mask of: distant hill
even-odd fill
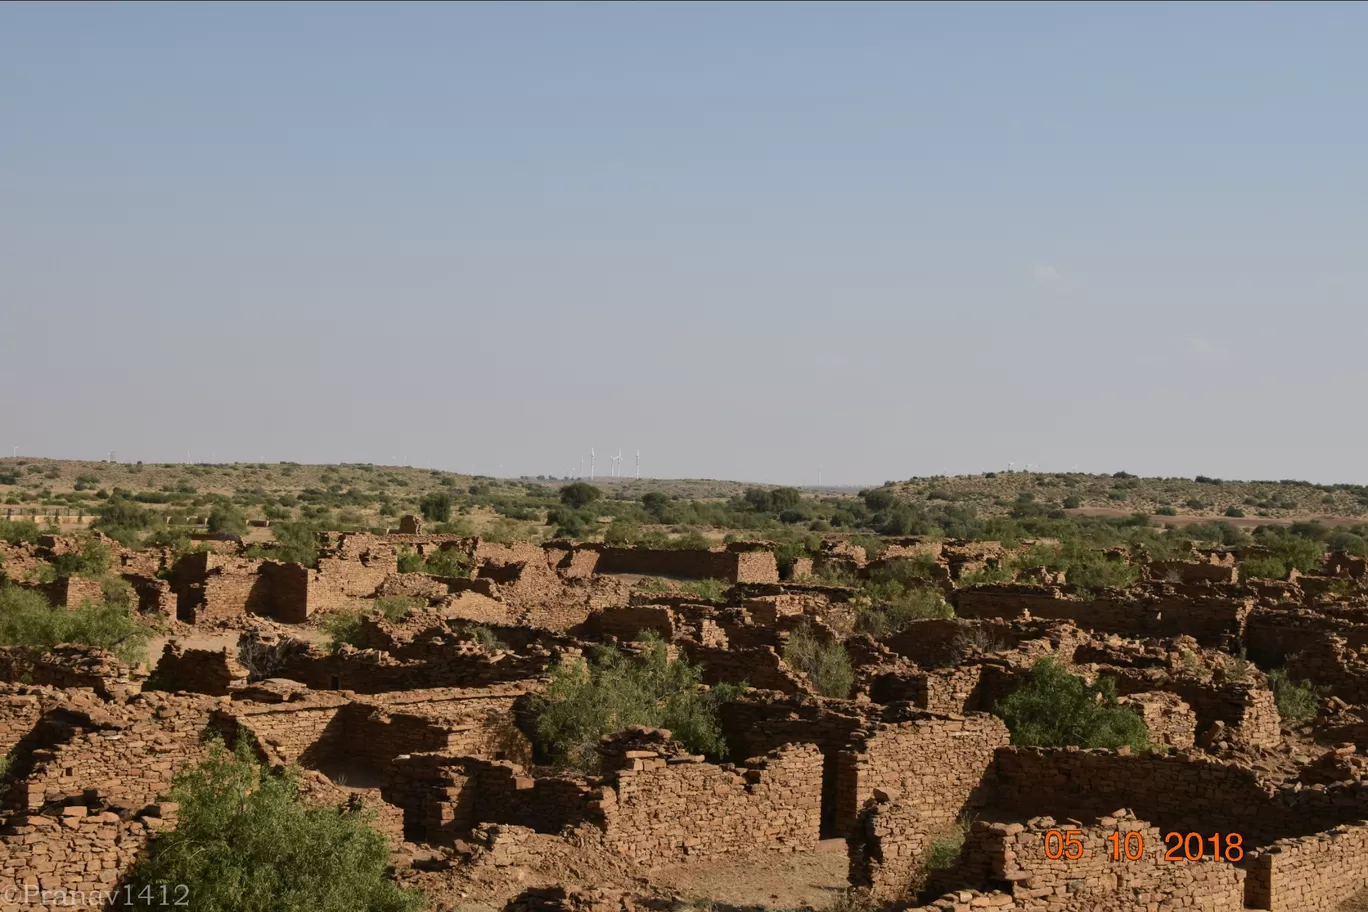
[[[968,476],[941,476],[890,483],[880,488],[907,502],[972,505],[980,515],[1004,515],[1023,497],[1083,513],[1124,515],[1137,512],[1172,516],[1174,522],[1234,518],[1237,511],[1247,520],[1360,519],[1368,515],[1368,486],[1346,484],[1320,485],[1298,481],[1229,481],[1211,478],[1142,478],[1122,472],[1111,476],[1066,473],[1000,472]]]

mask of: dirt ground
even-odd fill
[[[760,853],[757,858],[703,859],[655,869],[642,868],[593,846],[573,848],[551,837],[541,838],[545,853],[534,866],[482,867],[413,874],[413,880],[435,899],[434,912],[496,912],[523,889],[559,885],[620,890],[667,899],[692,907],[764,907],[776,909],[825,908],[847,889],[848,861],[844,841],[823,843],[817,851],[793,853]]]

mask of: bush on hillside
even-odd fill
[[[720,704],[739,695],[745,685],[719,685],[704,691],[701,670],[683,658],[670,659],[667,644],[651,633],[640,638],[641,651],[636,656],[600,644],[588,659],[564,658],[554,670],[546,692],[535,701],[537,748],[557,766],[586,771],[599,769],[597,748],[602,736],[618,732],[632,725],[663,727],[691,750],[719,761],[728,753],[716,711]]]
[[[262,767],[252,756],[247,737],[241,732],[231,753],[218,741],[199,765],[185,767],[177,774],[169,797],[180,805],[175,828],[157,835],[148,852],[136,865],[129,880],[135,907],[160,907],[163,886],[172,899],[188,895],[196,912],[413,912],[426,906],[422,894],[402,888],[387,875],[392,853],[384,837],[370,826],[374,817],[358,802],[342,807],[310,807],[300,799],[297,773],[291,769],[278,774]],[[153,897],[152,901],[138,901],[139,892]]]
[[[602,497],[602,490],[586,482],[572,482],[562,488],[559,495],[560,500],[562,504],[574,510],[581,510]]]
[[[1070,673],[1052,657],[1039,659],[1033,668],[1029,682],[1000,702],[994,711],[1008,725],[1013,745],[1039,747],[1077,747],[1114,749],[1125,746],[1138,750],[1149,746],[1149,730],[1140,715],[1118,703],[1114,681],[1104,678],[1092,685]]]
[[[419,501],[419,509],[424,519],[433,523],[441,523],[449,521],[453,502],[451,495],[446,492],[435,492],[423,496]]]

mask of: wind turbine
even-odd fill
[[[12,456],[12,458],[17,457],[17,451],[19,447],[17,445],[13,447]]]
[[[595,476],[595,453],[594,448],[591,447],[590,460],[590,468],[589,477],[590,481],[593,481]]]
[[[636,479],[640,480],[640,452],[639,449],[636,453]]]
[[[1013,471],[1015,463],[1009,461],[1009,470],[1008,468],[1009,473]]]
[[[1029,462],[1026,466],[1026,471],[1029,472],[1036,468],[1038,468],[1038,464],[1029,464]]]
[[[622,452],[620,447],[617,455],[613,457],[614,469],[614,475],[621,478],[622,460]]]

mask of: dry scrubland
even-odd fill
[[[194,908],[248,910],[594,910],[739,908],[1117,910],[1352,910],[1368,881],[1368,633],[1368,531],[1363,488],[1024,474],[918,480],[847,494],[710,482],[513,482],[379,466],[131,466],[19,459],[0,464],[0,742],[0,896],[36,895],[57,907],[75,890],[158,897],[161,885],[187,884]],[[1169,858],[1165,849],[1192,832],[1204,846]]]

